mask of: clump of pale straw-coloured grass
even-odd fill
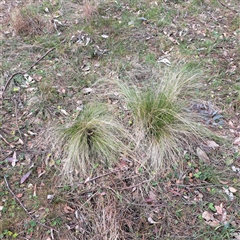
[[[140,156],[145,156],[143,159],[151,169],[157,172],[164,172],[174,165],[178,165],[181,161],[180,153],[182,149],[186,148],[193,147],[195,143],[203,137],[209,134],[208,130],[196,122],[196,117],[192,112],[186,111],[187,104],[186,99],[190,96],[195,94],[194,83],[199,77],[198,73],[192,73],[186,66],[181,69],[176,69],[170,68],[158,79],[152,79],[155,81],[141,88],[134,86],[130,86],[124,83],[118,83],[127,104],[128,109],[132,112],[135,144],[136,148],[136,153],[140,153]]]
[[[75,172],[78,172],[80,176],[84,177],[90,173],[96,163],[97,164],[102,163],[107,166],[118,159],[120,153],[124,152],[127,148],[123,141],[123,140],[127,138],[128,133],[118,121],[113,116],[108,110],[107,106],[99,103],[99,104],[87,104],[76,120],[70,125],[62,127],[57,130],[57,140],[59,149],[61,149],[61,156],[64,160],[62,173],[69,178],[67,179],[72,179]]]

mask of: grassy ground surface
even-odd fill
[[[1,41],[0,116],[0,167],[1,171],[0,230],[0,239],[131,239],[240,239],[240,73],[239,16],[240,12],[238,0],[146,1],[97,1],[59,0],[19,1],[1,1],[0,30]],[[88,177],[81,177],[72,185],[67,184],[60,175],[63,165],[61,157],[54,154],[48,140],[52,127],[73,121],[85,105],[95,101],[109,103],[124,126],[131,130],[133,120],[125,108],[121,96],[115,92],[114,82],[119,79],[129,86],[135,85],[141,88],[155,81],[156,71],[164,70],[184,62],[190,70],[203,72],[194,100],[189,97],[188,101],[192,111],[198,114],[200,122],[217,134],[224,137],[225,141],[206,139],[194,147],[193,151],[185,150],[182,156],[182,166],[172,166],[172,171],[159,176],[141,166],[141,159],[134,160],[124,153],[108,169],[97,163],[93,166]]]

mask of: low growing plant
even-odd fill
[[[187,112],[187,99],[195,94],[194,83],[198,76],[198,74],[191,74],[188,67],[184,67],[183,69],[177,70],[171,68],[163,74],[163,77],[159,79],[154,79],[153,83],[140,89],[134,87],[130,87],[124,84],[119,84],[122,92],[126,100],[128,108],[132,113],[133,119],[134,133],[136,141],[136,151],[148,161],[148,165],[157,172],[162,172],[174,166],[178,166],[181,161],[181,150],[184,149],[193,147],[194,143],[202,137],[208,132],[204,127],[197,123],[195,114],[189,110]]]
[[[14,30],[16,35],[31,36],[39,35],[40,34],[44,33],[44,31],[43,30],[46,24],[43,19],[38,13],[36,10],[36,6],[32,6],[30,5],[19,9],[15,11],[11,14],[11,24]]]
[[[60,128],[57,132],[58,135],[57,140],[58,145],[62,151],[64,159],[63,174],[72,179],[75,171],[79,172],[82,177],[89,173],[95,164],[101,162],[106,165],[110,164],[117,159],[119,154],[127,149],[126,145],[123,143],[123,139],[126,139],[127,133],[125,129],[115,120],[113,116],[108,110],[107,106],[103,104],[88,104],[80,114],[77,120],[72,124]]]

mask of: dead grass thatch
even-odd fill
[[[34,6],[26,6],[26,7],[18,9],[13,12],[11,16],[11,24],[14,30],[15,35],[31,36],[38,35],[39,35],[45,32],[43,30],[46,25],[46,24],[41,16],[34,10]]]

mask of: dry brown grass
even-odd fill
[[[11,25],[14,31],[14,34],[17,35],[29,36],[39,35],[43,33],[44,33],[44,28],[46,24],[41,16],[34,10],[33,6],[27,6],[21,9],[17,9],[12,13],[11,18]]]
[[[56,139],[56,145],[61,146],[62,151],[59,152],[59,156],[64,162],[63,170],[62,171],[64,176],[67,176],[68,181],[72,181],[74,178],[76,170],[80,175],[81,177],[90,175],[95,165],[101,163],[105,166],[109,166],[113,162],[117,160],[121,153],[128,151],[128,147],[125,145],[123,140],[128,138],[128,133],[125,129],[116,119],[108,109],[107,105],[101,104],[87,104],[73,124],[69,124],[62,126],[53,134]],[[53,148],[53,152],[57,152],[55,146]]]
[[[94,223],[96,227],[92,229],[96,232],[95,233],[94,235],[99,237],[99,239],[108,240],[112,240],[119,239],[119,223],[117,217],[118,212],[116,199],[110,195],[108,197],[102,196],[101,195],[98,199],[97,213],[95,218],[94,219]]]
[[[146,205],[143,199],[149,186],[139,186],[134,195],[131,190],[133,188],[125,188],[126,184],[122,178],[127,179],[134,185],[135,180],[145,181],[143,176],[128,177],[131,172],[123,170],[111,175],[99,179],[97,183],[99,187],[95,188],[91,183],[84,186],[80,186],[81,191],[80,191],[78,196],[74,194],[70,197],[80,200],[81,204],[76,209],[78,221],[78,228],[79,232],[77,234],[76,239],[82,240],[89,239],[96,240],[100,239],[103,240],[138,239],[145,239],[137,237],[142,235],[148,226],[147,220],[144,216],[145,212],[142,208],[142,204]],[[133,196],[137,204],[131,204],[131,200]],[[73,235],[66,239],[75,239]]]
[[[231,85],[238,82],[237,58],[237,33],[232,30],[237,25],[235,13],[213,1],[203,4],[198,1],[158,1],[158,6],[152,1],[117,1],[101,0],[97,10],[91,14],[87,11],[88,21],[82,17],[84,0],[36,0],[13,1],[4,1],[7,6],[19,2],[18,9],[28,2],[48,5],[55,2],[61,3],[49,9],[49,14],[43,12],[44,6],[35,8],[34,14],[39,13],[45,21],[60,10],[62,14],[58,19],[65,24],[62,33],[46,34],[14,37],[8,32],[2,43],[3,56],[1,81],[3,87],[11,74],[28,68],[50,48],[55,47],[55,51],[28,72],[36,81],[27,88],[20,87],[25,79],[19,76],[12,79],[0,108],[0,158],[0,168],[14,194],[24,204],[20,206],[2,180],[1,199],[0,239],[23,239],[96,240],[111,239],[124,240],[139,239],[143,240],[160,239],[234,239],[233,232],[239,235],[240,223],[239,213],[240,197],[239,191],[233,194],[233,202],[222,189],[239,188],[238,173],[233,171],[233,166],[240,167],[238,147],[231,142],[212,149],[203,140],[188,148],[188,144],[196,142],[188,138],[184,142],[180,138],[178,126],[170,121],[169,125],[175,125],[169,131],[175,130],[170,137],[181,140],[172,144],[168,138],[160,146],[148,144],[160,131],[154,132],[152,120],[144,116],[145,125],[141,126],[134,118],[134,113],[127,105],[125,99],[119,92],[114,81],[121,80],[130,88],[135,88],[144,96],[145,87],[155,86],[156,91],[164,69],[164,63],[155,63],[160,56],[166,58],[173,63],[174,59],[178,62],[184,59],[194,68],[200,66],[207,70],[205,75],[198,80],[205,88],[195,88],[195,97],[201,91],[201,101],[213,101],[223,112],[226,122],[224,126],[206,125],[212,130],[225,136],[231,141],[237,137],[237,129],[240,124],[237,110],[233,111],[232,99],[235,100],[237,92],[232,90]],[[70,127],[74,124],[76,116],[93,101],[106,103],[111,113],[134,136],[138,135],[140,143],[135,155],[135,141],[130,141],[131,155],[122,151],[117,153],[107,166],[101,153],[87,165],[88,175],[83,176],[80,171],[75,173],[74,185],[62,183],[61,172],[68,149],[64,150],[56,139],[56,150],[60,149],[57,157],[51,151],[50,143],[46,141],[52,133],[41,135],[51,127],[58,125]],[[154,167],[146,170],[148,157],[152,160],[162,156],[164,148],[166,155],[174,155],[180,151],[180,159],[169,174],[155,175]],[[217,227],[211,228],[202,217],[202,212],[207,211],[220,220],[221,216],[211,209],[216,206],[224,206],[224,215],[232,220]],[[86,46],[71,42],[71,36],[75,36],[82,30],[94,40]],[[199,147],[209,156],[209,162],[200,160],[195,150]],[[184,103],[191,105],[192,97],[188,95],[184,98],[182,92],[178,95]],[[100,56],[93,54],[97,47],[108,52]],[[31,169],[31,173],[23,184],[19,183],[21,179]],[[169,145],[175,147],[176,152],[167,152]],[[169,157],[163,157],[163,166],[169,163]],[[108,79],[110,83],[94,82],[100,79]],[[88,140],[93,137],[93,131],[87,131]],[[103,33],[110,37],[106,40],[100,38]],[[83,88],[91,89],[89,94],[84,94]],[[204,123],[207,121],[198,116],[198,120]],[[4,30],[9,31],[9,25],[5,24]],[[232,72],[227,71],[232,67],[237,68]],[[47,228],[34,220],[46,224]],[[159,65],[160,73],[154,68]],[[28,210],[29,214],[25,213],[23,206]],[[162,94],[161,101],[166,102]],[[176,90],[187,90],[183,87]],[[147,21],[139,19],[146,17]],[[213,122],[212,115],[209,119]]]
[[[163,70],[159,68],[159,74],[151,80],[154,84],[147,86],[147,84],[142,88],[133,87],[131,88],[127,85],[118,83],[125,98],[129,110],[132,112],[134,137],[135,140],[136,152],[147,157],[141,161],[157,173],[163,173],[170,170],[173,166],[181,166],[182,153],[183,149],[194,149],[194,145],[198,143],[201,139],[210,134],[204,127],[196,122],[195,115],[191,112],[186,111],[187,103],[185,100],[189,96],[194,95],[194,84],[201,75],[198,73],[192,72],[186,67],[175,66],[175,68],[170,68],[166,69],[162,77],[158,78]]]
[[[98,6],[100,2],[97,0],[86,0],[83,2],[82,11],[83,9],[82,15],[85,20],[88,21],[95,15],[97,14],[97,12]]]

